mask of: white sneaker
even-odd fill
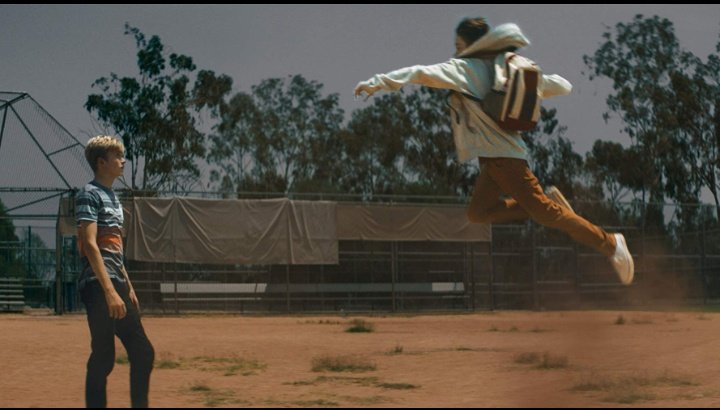
[[[554,186],[551,186],[546,189],[545,193],[550,199],[574,213],[574,210],[570,204],[558,188]]]
[[[632,256],[630,253],[623,235],[619,233],[615,233],[614,236],[616,240],[616,245],[615,254],[610,257],[610,261],[619,277],[621,282],[625,285],[629,285],[632,283],[634,275],[634,264]]]

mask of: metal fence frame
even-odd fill
[[[720,230],[701,227],[701,231],[684,233],[699,244],[693,253],[653,253],[647,244],[668,238],[654,236],[637,227],[604,227],[609,230],[625,232],[636,261],[636,280],[631,287],[622,286],[614,275],[606,258],[573,242],[565,235],[529,222],[522,224],[493,226],[493,242],[432,243],[340,241],[340,266],[213,266],[127,263],[143,310],[154,313],[176,314],[197,311],[218,311],[248,313],[331,312],[364,311],[399,312],[432,311],[467,311],[518,308],[524,309],[645,306],[669,303],[680,304],[712,304],[717,302],[720,291],[720,248],[710,245],[720,242]],[[43,305],[42,299],[59,314],[82,310],[75,283],[80,268],[75,237],[58,237],[55,251],[57,271],[54,289],[40,279],[24,278],[28,304],[35,307]],[[159,290],[164,282],[179,290],[184,284],[205,282],[228,284],[271,284],[275,293],[244,295],[228,292],[217,302],[190,303],[178,292],[164,293]],[[328,292],[326,287],[314,292],[307,290],[312,283],[345,285],[350,291]],[[416,289],[433,283],[440,284],[441,290],[426,292]],[[450,268],[431,271],[425,268],[435,263],[447,264]],[[429,197],[430,201],[450,203],[458,198]],[[658,281],[664,281],[665,289],[661,291],[653,288]],[[680,290],[685,282],[691,284]]]

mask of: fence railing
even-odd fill
[[[621,286],[606,258],[574,242],[563,233],[533,223],[493,225],[491,242],[400,242],[340,241],[339,265],[295,266],[209,265],[143,263],[128,261],[128,268],[144,312],[172,314],[195,311],[258,312],[266,313],[371,311],[394,312],[434,311],[462,311],[521,308],[525,309],[710,304],[720,300],[720,228],[714,215],[698,217],[683,225],[677,208],[660,210],[665,227],[660,229],[638,223],[643,213],[632,213],[629,205],[624,215],[604,219],[598,214],[588,218],[603,225],[607,230],[623,232],[635,259],[636,275],[632,286]],[[41,233],[52,228],[24,226],[17,229],[19,241],[0,242],[0,277],[22,278],[26,306],[47,307],[69,312],[82,310],[76,283],[80,265],[74,237],[62,237],[57,250],[28,240],[30,233]],[[582,215],[598,204],[574,204]]]

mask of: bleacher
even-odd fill
[[[23,287],[21,279],[11,278],[0,278],[0,312],[23,312],[25,305]]]
[[[304,284],[236,283],[178,283],[167,282],[159,284],[162,297],[162,309],[173,308],[179,311],[196,309],[207,310],[228,308],[234,305],[234,309],[256,311],[269,310],[272,302],[289,302],[290,298],[295,303],[307,304],[305,311],[313,310],[312,306],[324,303],[338,308],[329,310],[375,310],[380,306],[393,300],[432,299],[441,300],[456,299],[460,304],[467,297],[464,284],[460,282],[406,283],[308,283]],[[260,302],[253,306],[252,302]]]

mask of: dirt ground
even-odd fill
[[[320,316],[251,317],[224,316],[143,317],[145,328],[156,349],[156,360],[151,382],[150,405],[158,407],[720,407],[720,314],[695,312],[592,311],[577,312],[525,312],[511,311],[454,315]],[[0,315],[0,407],[83,407],[85,365],[89,351],[89,332],[83,315],[50,316],[25,313]],[[109,379],[108,398],[110,407],[129,407],[129,369],[121,343],[117,341],[119,359]],[[355,371],[312,370],[322,357],[361,366]],[[373,333],[346,333],[352,319],[362,319],[374,327]]]

